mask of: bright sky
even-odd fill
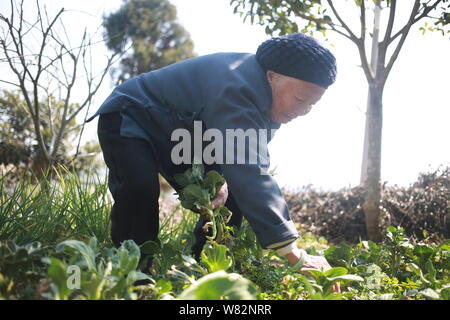
[[[448,36],[444,37],[439,33],[428,33],[423,37],[416,26],[411,32],[391,73],[384,92],[384,110],[382,160],[382,180],[390,184],[409,185],[417,178],[418,173],[433,170],[443,164],[450,165],[450,150],[449,146],[450,130],[450,109],[448,77],[450,73],[450,42]],[[322,189],[333,190],[359,184],[364,132],[367,91],[366,81],[359,63],[359,57],[354,44],[340,36],[330,35],[328,44],[338,61],[338,76],[336,82],[307,116],[299,118],[280,128],[269,146],[272,167],[277,168],[275,177],[281,187],[297,188],[310,184]],[[191,35],[195,45],[195,52],[200,55],[222,51],[255,52],[259,44],[267,38],[263,27],[244,24],[239,16],[234,14],[228,0],[171,0],[177,7],[179,20]],[[118,0],[108,0],[96,1],[43,0],[53,11],[62,7],[90,13],[89,15],[73,12],[66,15],[66,27],[73,38],[79,37],[85,25],[94,30],[101,22],[102,13],[117,10],[122,2]],[[106,81],[96,97],[90,113],[94,112],[112,89],[111,81]],[[84,139],[96,138],[96,120],[87,125]],[[96,56],[101,57],[107,52],[99,47]],[[6,1],[2,1],[0,8],[2,13],[6,12]],[[357,17],[356,12],[346,12],[348,17]],[[28,1],[28,6],[34,6],[34,1]]]

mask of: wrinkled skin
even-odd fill
[[[269,115],[273,121],[284,124],[300,116],[303,116],[309,113],[313,105],[317,103],[325,93],[326,89],[312,83],[283,75],[269,70],[267,73],[267,78],[272,90],[272,105],[269,111]]]

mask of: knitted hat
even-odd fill
[[[288,76],[313,83],[321,87],[326,88],[335,82],[336,74],[336,59],[330,51],[318,43],[316,39],[301,33],[296,33],[270,39],[262,43],[258,48],[256,54],[256,58],[263,68]]]

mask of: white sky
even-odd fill
[[[390,75],[384,93],[384,111],[382,157],[382,180],[390,184],[408,185],[416,179],[419,172],[434,170],[440,165],[450,165],[450,109],[448,76],[450,72],[450,43],[448,35],[444,37],[439,33],[428,33],[423,37],[417,26],[411,31]],[[359,57],[354,44],[340,36],[330,34],[327,44],[336,56],[338,64],[338,76],[336,82],[309,114],[282,126],[269,146],[272,167],[277,167],[275,178],[281,186],[295,188],[310,184],[323,189],[334,189],[358,185],[361,165],[367,91],[366,81],[359,63]],[[179,21],[191,35],[195,45],[195,52],[200,55],[222,51],[255,52],[259,44],[268,38],[263,27],[244,24],[239,16],[234,14],[228,0],[171,0],[177,7]],[[74,39],[79,36],[86,25],[94,31],[101,22],[102,13],[116,10],[122,3],[118,0],[108,0],[96,1],[40,0],[47,4],[50,11],[61,7],[77,10],[66,14],[65,26]],[[97,95],[90,113],[94,112],[112,89],[112,83],[108,80]],[[84,140],[96,139],[96,120],[87,125]],[[96,54],[101,66],[101,59],[107,52],[100,45]],[[6,13],[7,1],[0,1],[0,12]],[[346,17],[357,17],[357,12],[346,12]],[[0,66],[1,78],[6,77],[6,69]],[[401,9],[400,23],[408,10]],[[34,6],[34,1],[26,1],[27,6]],[[76,11],[82,11],[90,14],[82,14]],[[351,23],[357,29],[359,24]],[[0,88],[6,87],[0,83]]]

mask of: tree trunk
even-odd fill
[[[53,165],[42,153],[43,152],[38,152],[36,156],[33,160],[32,162],[31,169],[33,175],[32,178],[32,182],[34,183],[38,183],[42,184],[49,176],[51,176],[52,172],[51,172]]]
[[[379,42],[380,19],[381,15],[381,7],[380,2],[381,1],[377,0],[375,4],[374,15],[374,25],[372,33],[372,40],[371,55],[370,70],[373,77],[376,78],[378,60]],[[360,180],[360,185],[364,186],[364,181],[366,180],[367,176],[368,146],[369,144],[368,137],[369,139],[368,130],[368,126],[369,120],[366,120],[362,161]],[[367,119],[369,119],[368,111],[370,107],[370,90],[369,90],[367,102]]]
[[[368,139],[366,177],[364,184],[364,188],[366,192],[366,197],[363,206],[365,214],[366,229],[368,238],[373,241],[377,242],[381,241],[381,234],[379,226],[380,207],[381,195],[380,179],[381,165],[381,152],[382,130],[382,103],[383,87],[371,84],[369,88],[369,102],[367,118],[367,129]]]

